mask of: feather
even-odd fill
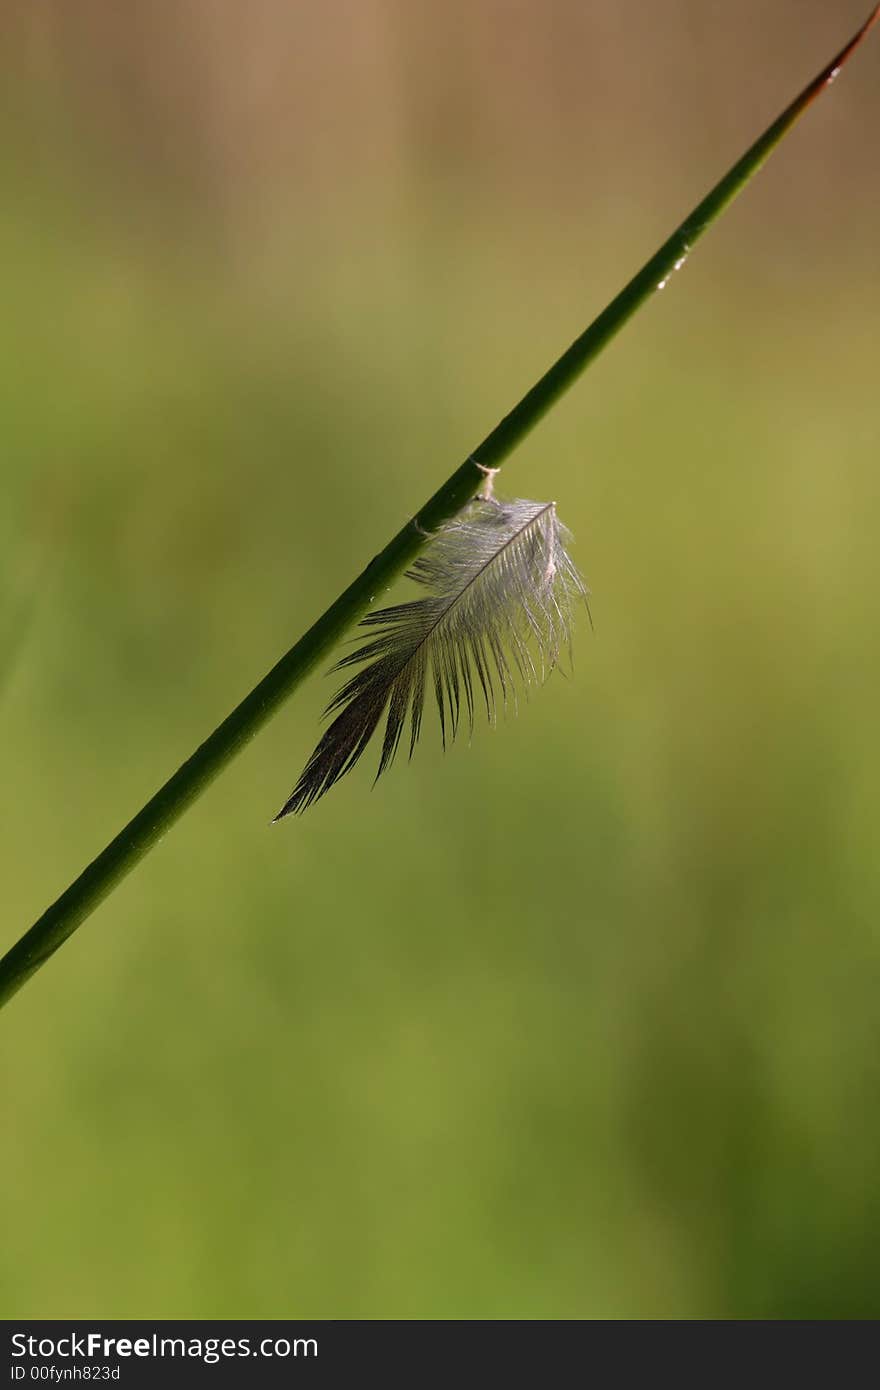
[[[557,666],[561,649],[570,645],[572,600],[587,600],[588,592],[565,547],[569,534],[558,520],[555,503],[518,500],[501,502],[486,498],[474,500],[459,517],[435,534],[407,574],[427,591],[424,597],[368,614],[360,625],[372,634],[356,651],[344,657],[333,670],[360,669],[348,678],[325,711],[335,716],[309,759],[292,794],[275,819],[306,809],[356,765],[387,709],[377,777],[387,769],[396,754],[409,716],[409,757],[420,735],[426,693],[430,686],[438,709],[443,746],[454,739],[463,719],[472,732],[476,707],[484,704],[489,720],[494,720],[498,694],[505,706],[514,699],[517,682],[527,686]]]

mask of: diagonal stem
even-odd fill
[[[696,242],[748,182],[802,114],[831,82],[880,16],[879,4],[853,38],[764,132],[640,270],[413,517],[371,561],[363,571],[9,951],[0,961],[0,1006],[35,973],[146,854],[254,735],[260,730],[343,633],[368,608],[371,595],[397,578],[420,550],[428,534],[453,516],[483,482],[485,469],[498,467],[576,380],[630,318],[683,263]]]

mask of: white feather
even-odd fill
[[[335,717],[312,754],[294,790],[276,819],[304,809],[318,799],[357,763],[387,709],[387,718],[377,778],[393,760],[409,715],[409,754],[419,739],[427,685],[433,686],[444,744],[455,737],[463,713],[471,730],[477,701],[484,703],[489,717],[494,718],[497,693],[505,703],[514,694],[517,678],[527,685],[556,667],[561,647],[569,645],[572,601],[589,593],[566,550],[568,533],[558,520],[555,503],[479,499],[434,536],[407,575],[429,591],[424,597],[369,614],[360,624],[374,634],[358,650],[342,659],[334,669],[362,668],[345,683],[326,710]]]

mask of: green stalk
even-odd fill
[[[165,833],[240,750],[260,730],[316,664],[368,607],[372,596],[395,580],[409,565],[430,533],[454,515],[484,481],[480,467],[497,469],[630,318],[685,260],[695,243],[746,184],[801,115],[832,80],[880,16],[879,4],[856,35],[767,129],[585,331],[572,344],[338,598],[10,950],[0,961],[0,1005],[4,1004],[60,946]]]

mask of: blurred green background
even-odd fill
[[[17,1317],[731,1317],[880,1314],[880,779],[877,525],[880,49],[874,40],[677,276],[507,466],[506,493],[557,500],[594,594],[595,635],[580,622],[572,679],[554,678],[512,719],[442,755],[433,721],[416,756],[372,790],[366,764],[304,818],[267,828],[313,745],[332,682],[316,676],[3,1015],[0,1311]],[[605,0],[331,0],[331,4],[6,0],[0,8],[3,330],[0,336],[0,683],[4,948],[17,937],[444,478],[863,17],[864,2],[674,0],[636,10]]]

